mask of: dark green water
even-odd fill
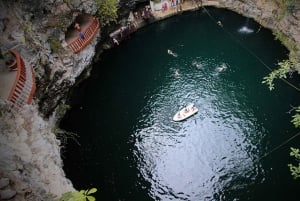
[[[91,78],[80,85],[72,98],[73,109],[68,112],[60,127],[78,133],[80,146],[70,140],[64,154],[66,174],[72,181],[77,189],[96,187],[100,191],[96,194],[97,200],[118,201],[176,200],[206,201],[211,200],[222,201],[269,200],[276,201],[299,200],[299,181],[294,181],[290,175],[287,164],[294,161],[289,157],[289,146],[299,147],[300,138],[297,138],[275,151],[270,151],[298,132],[290,123],[291,114],[286,113],[291,109],[291,105],[298,105],[300,99],[297,91],[280,81],[276,81],[276,90],[271,92],[261,83],[262,77],[270,72],[263,64],[241,45],[242,44],[254,53],[269,67],[274,68],[276,63],[286,57],[287,51],[274,38],[269,30],[262,29],[257,33],[259,25],[236,14],[222,9],[209,9],[210,14],[223,23],[224,29],[220,28],[205,12],[198,11],[181,15],[149,26],[135,33],[130,40],[123,42],[120,46],[101,55],[102,60],[94,66]],[[190,102],[195,103],[199,110],[196,115],[180,123],[173,122],[172,118],[179,108]],[[247,33],[238,31],[245,25],[255,32]],[[175,57],[167,54],[167,48],[172,50],[179,55]],[[227,66],[224,71],[218,72],[219,66]],[[180,75],[175,75],[176,70]]]

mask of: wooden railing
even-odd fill
[[[26,104],[31,104],[36,87],[33,69],[31,66],[26,67],[24,62],[19,53],[13,50],[9,50],[15,57],[17,67],[16,68],[17,74],[12,88],[9,95],[8,99],[11,103],[13,108],[17,110],[21,108]]]
[[[99,21],[95,18],[94,17],[88,25],[86,29],[82,31],[85,37],[84,39],[80,38],[79,36],[68,44],[68,45],[72,50],[74,53],[78,53],[79,52],[87,46],[94,37],[96,34],[100,26],[100,25]]]

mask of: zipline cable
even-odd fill
[[[210,19],[221,27],[225,33],[226,33],[231,37],[243,48],[247,51],[254,57],[270,71],[272,71],[272,69],[260,58],[252,51],[248,48],[239,40],[231,33],[225,29],[223,25],[218,23],[218,22],[208,11],[205,7],[202,7],[207,14],[210,18]],[[300,92],[300,88],[297,87],[288,81],[283,78],[278,78],[280,79],[285,83],[289,85],[291,87]]]
[[[269,70],[272,71],[272,69],[260,58],[252,51],[248,48],[239,40],[232,34],[223,27],[223,25],[218,22],[208,11],[205,7],[202,7],[212,21],[219,25],[223,30],[225,32],[237,42],[240,46],[246,50]],[[268,156],[275,151],[279,149],[283,146],[285,145],[292,140],[300,135],[300,132],[297,133],[283,142],[272,149],[257,160],[258,161],[259,161]],[[293,88],[298,91],[300,91],[300,89],[298,88],[288,81],[282,78],[280,78],[280,79]]]
[[[257,162],[258,161],[259,161],[264,158],[266,157],[275,151],[279,149],[283,146],[285,145],[292,140],[300,135],[300,132],[297,133],[280,144],[272,149],[267,153],[262,156],[263,157],[258,158]]]

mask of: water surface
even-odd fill
[[[299,145],[300,139],[296,139],[275,151],[271,151],[298,131],[290,124],[291,114],[287,113],[291,108],[299,103],[299,96],[295,90],[282,82],[276,82],[276,91],[270,92],[266,86],[261,84],[262,78],[269,73],[268,67],[275,68],[278,61],[286,58],[287,52],[274,38],[269,30],[259,29],[259,25],[250,20],[225,10],[208,8],[213,20],[206,12],[200,11],[184,14],[149,26],[135,33],[130,40],[123,42],[120,46],[101,55],[101,61],[94,66],[91,78],[80,85],[72,98],[73,109],[68,113],[62,123],[62,128],[78,133],[81,146],[70,141],[65,153],[65,170],[67,175],[78,189],[95,187],[99,189],[96,199],[114,201],[169,200],[217,200],[221,201],[236,200],[271,200],[275,201],[290,200],[298,200],[299,183],[291,178],[287,165],[291,160],[289,156],[289,147]],[[182,107],[191,102],[200,109],[196,115],[180,123],[172,121],[173,115]],[[177,57],[167,54],[168,49],[176,53]],[[223,28],[218,26],[215,20],[222,20]]]

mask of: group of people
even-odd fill
[[[135,20],[146,20],[152,17],[153,15],[151,9],[152,8],[148,5],[144,6],[146,7],[141,8],[134,12],[134,16]]]
[[[115,45],[119,45],[120,41],[121,41],[127,37],[133,32],[136,30],[136,26],[134,22],[130,21],[129,20],[126,26],[123,26],[114,32],[110,34],[111,39],[112,37],[112,41]]]

